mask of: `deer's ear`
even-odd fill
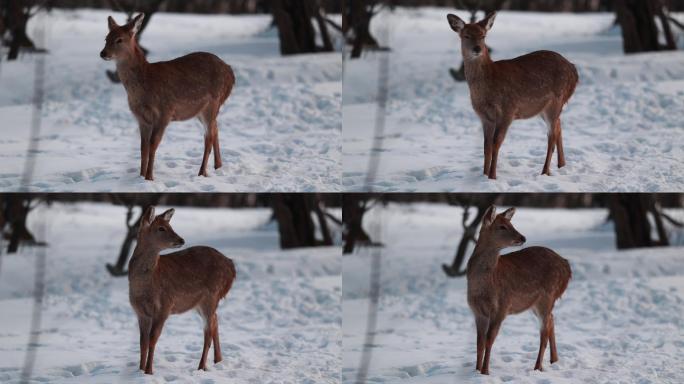
[[[463,29],[465,26],[465,22],[457,16],[453,14],[448,14],[447,17],[448,22],[450,26],[455,32],[460,33]]]
[[[155,217],[155,207],[153,206],[149,206],[145,212],[142,217],[141,224],[148,225],[149,225],[154,221]]]
[[[514,207],[512,207],[502,213],[501,215],[505,218],[510,221],[514,214],[515,214],[516,210]]]
[[[132,31],[133,35],[137,35],[142,25],[145,16],[144,13],[141,13],[136,16],[135,16],[131,22],[133,26]]]
[[[115,21],[110,15],[108,18],[108,25],[109,31],[113,30],[114,28],[118,27],[118,25]]]
[[[492,224],[496,217],[496,207],[492,204],[485,212],[484,216],[483,217],[483,226],[488,226]]]
[[[492,28],[494,21],[496,17],[496,12],[491,12],[491,13],[487,15],[484,19],[478,22],[478,26],[479,25],[487,31],[488,31]]]
[[[172,217],[175,211],[173,208],[171,208],[164,212],[161,216],[163,219],[164,220],[168,222]]]

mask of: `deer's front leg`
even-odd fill
[[[501,315],[498,315],[490,321],[487,332],[485,346],[485,351],[483,364],[482,368],[481,373],[487,375],[489,374],[489,366],[491,350],[494,342],[497,336],[502,322],[505,317]]]
[[[503,142],[508,128],[511,122],[512,121],[508,119],[504,119],[503,121],[499,121],[494,132],[493,139],[492,158],[489,173],[489,179],[496,179],[496,173],[498,158],[499,151],[501,146]]]
[[[148,350],[149,349],[150,335],[152,323],[151,319],[147,317],[142,316],[138,316],[139,327],[140,333],[140,362],[139,369],[144,370],[146,366]]]
[[[475,322],[476,322],[477,336],[477,349],[476,366],[476,370],[481,371],[482,369],[482,364],[483,356],[485,348],[486,334],[488,326],[489,320],[483,317],[476,317]]]
[[[484,144],[483,146],[484,150],[484,175],[489,175],[492,156],[493,139],[494,133],[494,128],[491,124],[483,122]]]
[[[145,176],[146,180],[154,180],[153,172],[156,152],[160,143],[167,124],[169,123],[165,121],[165,123],[157,125],[151,135],[148,161],[146,174]]]
[[[149,343],[149,348],[145,370],[145,374],[153,374],[153,362],[155,347],[160,335],[163,328],[164,323],[168,315],[164,315],[164,316],[157,318],[152,321]]]
[[[149,157],[150,143],[149,138],[145,138],[141,133],[141,163],[140,176],[146,177]]]

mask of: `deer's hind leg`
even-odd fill
[[[206,370],[206,361],[209,348],[211,347],[212,339],[215,340],[215,344],[214,348],[216,360],[216,346],[218,343],[217,330],[218,325],[217,318],[215,314],[216,307],[209,303],[202,303],[198,309],[198,311],[205,321],[204,334],[204,340],[203,351],[198,368],[198,370]]]
[[[218,320],[216,313],[213,313],[213,323],[212,334],[214,350],[214,363],[218,363],[218,362],[222,361],[222,357],[220,343],[219,339]]]
[[[557,121],[557,130],[556,134],[557,140],[556,145],[557,149],[558,163],[558,168],[562,168],[566,164],[565,161],[563,148],[562,135],[562,130],[560,118],[558,118]]]
[[[534,309],[534,312],[538,317],[540,324],[540,341],[539,352],[534,369],[542,371],[543,370],[542,365],[543,359],[547,345],[550,340],[550,332],[552,321],[552,317],[551,313],[553,306],[552,302],[550,305],[546,300],[541,300]],[[552,356],[553,352],[554,347],[552,347]],[[555,338],[553,344],[555,347]]]
[[[560,118],[561,106],[556,105],[556,103],[552,103],[543,111],[541,115],[548,127],[548,134],[547,153],[543,169],[541,174],[551,175],[550,169],[553,153],[559,140],[560,124]],[[559,160],[561,156],[559,151]],[[559,162],[559,168],[560,166],[560,160]]]
[[[555,332],[555,327],[553,314],[550,314],[549,319],[549,343],[551,351],[550,362],[552,364],[558,361],[558,356],[556,347]]]
[[[217,169],[221,168],[222,166],[221,154],[219,144],[219,138],[218,125],[215,117],[211,125],[211,128],[213,132],[213,140],[214,162],[214,168]]]
[[[215,119],[217,111],[215,107],[209,105],[203,109],[198,116],[205,128],[203,160],[199,171],[198,176],[204,176],[208,178],[207,167],[209,156],[213,148],[217,146],[214,142],[218,140],[218,131]],[[216,162],[216,156],[215,158],[215,164]]]

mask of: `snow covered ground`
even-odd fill
[[[106,15],[112,14],[119,23],[126,21],[124,14],[98,10],[54,11],[49,14],[40,14],[31,19],[28,30],[38,45],[46,47],[51,53],[45,56],[45,92],[41,127],[35,149],[35,174],[26,187],[21,181],[29,146],[35,69],[39,58],[35,55],[24,55],[16,62],[0,62],[0,190],[63,191],[222,191],[337,191],[341,189],[341,57],[339,53],[307,55],[284,58],[280,56],[277,33],[270,27],[270,15],[250,16],[155,14],[142,37],[142,45],[150,50],[149,61],[167,60],[195,51],[211,51],[232,66],[237,75],[236,88],[221,110],[218,120],[224,168],[214,172],[211,162],[210,178],[197,177],[203,151],[203,129],[197,120],[170,123],[157,154],[154,183],[138,177],[140,160],[138,127],[128,107],[125,88],[106,79],[105,70],[114,70],[114,65],[99,58],[107,31]],[[41,30],[46,35],[44,45],[39,37]]]
[[[219,326],[224,361],[215,365],[208,359],[208,372],[196,370],[202,350],[202,319],[195,312],[171,316],[165,325],[155,353],[155,376],[147,376],[137,369],[139,356],[137,321],[128,301],[128,283],[126,278],[112,278],[105,269],[105,263],[114,261],[124,234],[125,208],[100,204],[56,205],[48,209],[41,207],[29,216],[29,227],[36,231],[36,222],[45,220],[46,260],[45,293],[33,382],[88,383],[224,383],[339,383],[341,347],[341,263],[339,247],[279,251],[277,228],[268,222],[271,212],[267,209],[177,209],[172,222],[174,228],[189,244],[214,246],[235,261],[237,268],[237,279],[227,297],[218,305]],[[29,337],[35,264],[37,248],[23,248],[18,255],[3,255],[0,276],[0,383],[19,383]]]
[[[442,205],[417,204],[373,209],[364,220],[368,229],[380,224],[380,238],[388,246],[382,249],[379,312],[368,381],[374,383],[614,383],[681,383],[684,379],[684,283],[684,246],[615,251],[612,226],[605,224],[606,210],[565,210],[519,209],[511,222],[529,240],[525,246],[542,245],[551,247],[570,261],[574,277],[554,311],[560,361],[550,366],[548,348],[543,372],[533,371],[538,349],[538,326],[536,318],[529,312],[507,317],[493,347],[489,377],[475,372],[475,325],[466,301],[466,278],[449,279],[441,270],[440,265],[451,261],[460,237],[461,209]],[[362,249],[356,254],[343,257],[343,383],[353,383],[361,356],[368,304],[370,249]],[[684,210],[670,212],[680,220],[684,217]],[[684,244],[682,232],[673,237],[678,244]]]
[[[482,132],[480,123],[471,106],[467,84],[454,82],[447,70],[461,65],[460,40],[447,24],[446,14],[454,10],[443,8],[398,9],[394,12],[384,11],[372,20],[372,30],[382,43],[391,47],[387,116],[378,174],[371,188],[377,191],[679,191],[684,187],[684,62],[684,51],[624,56],[619,28],[612,27],[614,14],[564,14],[500,12],[487,39],[494,60],[512,58],[535,50],[548,49],[558,51],[577,66],[580,76],[578,88],[561,116],[567,166],[558,171],[555,157],[551,177],[540,175],[545,158],[547,143],[545,124],[538,118],[514,122],[501,149],[496,181],[490,181],[482,175]],[[375,120],[379,59],[384,53],[371,52],[356,60],[345,60],[343,93],[343,183],[346,190],[363,191]],[[467,13],[455,12],[467,21]]]

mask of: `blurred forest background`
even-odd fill
[[[0,0],[0,39],[4,48],[8,49],[7,60],[16,60],[20,51],[46,53],[45,47],[37,47],[27,32],[27,25],[30,19],[41,11],[50,11],[54,9],[66,9],[83,8],[106,9],[126,13],[129,21],[139,12],[145,13],[146,17],[139,33],[136,37],[139,40],[156,12],[196,13],[201,14],[271,14],[273,18],[273,25],[277,27],[283,55],[292,54],[322,52],[330,52],[334,50],[330,29],[340,32],[343,28],[339,23],[328,17],[328,14],[340,14],[342,9],[342,0]]]
[[[626,249],[644,247],[669,246],[671,242],[668,233],[673,230],[684,231],[684,223],[665,212],[664,208],[684,208],[684,194],[651,194],[629,193],[593,194],[577,193],[573,194],[561,193],[539,194],[516,193],[502,194],[491,193],[469,194],[454,194],[420,193],[402,194],[344,194],[343,205],[345,233],[344,254],[352,253],[358,246],[383,246],[375,242],[364,226],[363,221],[364,215],[377,204],[430,202],[463,207],[463,217],[454,218],[454,225],[462,225],[463,235],[456,249],[453,264],[443,266],[444,271],[450,278],[465,275],[464,264],[469,246],[476,244],[479,227],[486,209],[491,205],[540,208],[604,208],[606,212],[606,222],[611,222],[614,229],[617,249]]]
[[[621,25],[625,53],[667,50],[676,50],[676,43],[672,29],[677,28],[684,29],[684,24],[672,16],[671,12],[684,12],[684,0],[361,0],[350,0],[345,4],[343,30],[351,48],[351,58],[358,58],[364,49],[375,50],[388,48],[381,47],[371,32],[370,25],[372,18],[382,9],[400,6],[407,7],[438,6],[465,10],[470,13],[469,22],[475,22],[479,12],[481,17],[490,12],[501,10],[545,12],[615,12],[615,23]]]
[[[271,221],[277,223],[281,248],[285,249],[333,245],[334,233],[341,231],[342,219],[339,209],[341,202],[341,194],[309,194],[303,193],[281,194],[255,194],[251,193],[217,194],[210,193],[190,194],[179,193],[173,194],[116,194],[102,193],[32,194],[13,193],[0,195],[0,255],[16,253],[21,246],[47,246],[43,240],[35,237],[28,224],[31,211],[41,204],[93,202],[125,206],[126,214],[121,217],[122,226],[127,227],[127,235],[118,241],[122,241],[119,255],[112,255],[113,263],[106,266],[113,276],[127,276],[127,260],[134,247],[142,214],[147,206],[158,205],[174,207],[239,208],[268,208],[272,210]]]

